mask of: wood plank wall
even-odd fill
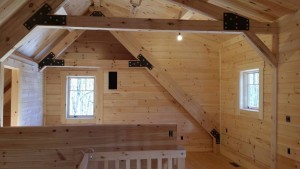
[[[300,103],[300,36],[300,11],[296,12],[298,13],[292,14],[282,18],[279,22],[280,29],[279,40],[279,57],[278,80],[278,142],[279,164],[281,168],[290,169],[300,168]],[[290,116],[290,122],[286,122],[286,116]],[[290,149],[290,154],[288,154],[288,149]]]
[[[247,167],[253,168],[258,166],[267,168],[270,163],[270,142],[271,122],[270,118],[271,84],[271,69],[266,65],[264,72],[264,120],[262,121],[241,116],[235,116],[236,106],[237,79],[235,71],[235,67],[239,64],[261,60],[249,47],[241,37],[229,40],[224,44],[221,53],[221,120],[222,141],[221,152],[225,155]],[[299,147],[300,133],[299,97],[300,49],[300,31],[299,26],[300,12],[289,15],[280,19],[279,24],[280,28],[279,41],[279,57],[278,80],[278,168],[293,169],[300,167],[300,145]],[[261,36],[270,48],[271,42],[271,38]],[[286,121],[288,115],[290,118],[290,122]]]
[[[104,77],[103,81],[104,85],[103,116],[102,123],[107,124],[121,124],[174,123],[178,124],[178,143],[185,145],[186,149],[190,151],[212,151],[212,139],[202,128],[167,92],[145,69],[132,69],[122,69],[104,70]],[[194,54],[188,57],[187,61],[179,57],[185,57],[184,52],[178,52],[179,48],[175,53],[169,53],[165,48],[161,47],[157,55],[167,59],[162,59],[168,66],[168,60],[171,61],[176,58],[180,61],[177,66],[175,62],[170,62],[169,69],[178,72],[177,80],[184,86],[189,89],[190,93],[198,93],[203,92],[208,96],[211,90],[216,90],[211,94],[212,98],[209,97],[202,99],[205,107],[208,112],[215,113],[219,111],[218,106],[218,102],[213,100],[215,97],[218,101],[218,55],[208,53],[209,49],[204,47],[200,48],[203,52],[197,52],[197,47],[195,45],[190,47]],[[69,69],[48,68],[45,73],[45,90],[46,94],[45,99],[45,108],[44,113],[45,121],[45,125],[60,125],[61,121],[60,117],[63,112],[59,106],[62,98],[61,93],[61,81],[60,72]],[[112,56],[115,58],[119,55],[114,55],[114,53],[122,53],[122,47],[114,48],[97,46],[93,52],[90,47],[78,46],[75,49],[88,49],[88,51],[78,51],[74,50],[74,44],[71,48],[67,49],[69,57],[73,56],[76,58],[86,52],[91,52],[84,55],[83,59],[89,59],[86,55],[98,55],[90,59],[100,59],[97,57],[108,59]],[[108,90],[108,71],[118,71],[118,90]],[[98,39],[96,33],[92,34],[87,32],[83,37],[76,45],[84,44],[88,41],[94,41],[94,45]],[[201,69],[198,63],[195,69],[191,68],[190,62],[194,62],[193,58],[204,63],[211,63],[204,68],[202,73],[195,72]],[[161,37],[157,34],[156,38],[160,38],[161,43],[167,42],[171,39],[165,37]],[[98,54],[108,48],[111,52],[102,54]],[[216,82],[216,85],[205,86],[210,82]],[[103,43],[110,43],[104,37]],[[186,51],[190,48],[181,45]],[[176,34],[173,34],[172,38],[176,38]],[[110,35],[102,35],[105,37]],[[188,79],[192,79],[191,83]],[[118,44],[113,45],[118,47]]]
[[[36,63],[27,62],[23,62],[24,59],[16,60],[18,59],[9,58],[4,61],[5,66],[18,70],[20,79],[19,84],[20,88],[19,89],[19,107],[18,124],[20,126],[41,126],[43,123],[42,116],[43,118],[43,77],[42,73],[39,73],[37,67]]]
[[[122,60],[122,59],[126,60],[134,59],[131,55],[127,50],[127,49],[120,44],[117,39],[116,39],[107,31],[87,31],[77,39],[69,48],[65,50],[64,55],[63,53],[61,57],[67,59],[101,59],[105,60],[106,59],[110,60],[113,59],[118,60]]]
[[[217,35],[193,34],[187,33],[183,33],[183,40],[179,43],[176,38],[179,33],[162,33],[132,33],[148,51],[150,51],[160,64],[183,89],[187,94],[192,96],[197,101],[198,101],[205,111],[212,116],[215,123],[219,130],[219,115],[220,111],[219,109],[220,105],[219,84],[219,49],[220,45],[219,40],[225,37],[227,36],[223,36],[219,39]]]
[[[263,102],[264,102],[263,120],[259,120],[258,118],[249,117],[241,115],[237,115],[238,89],[238,85],[239,71],[238,67],[247,64],[258,62],[262,62],[263,60],[243,38],[242,36],[238,36],[227,41],[222,45],[221,52],[221,106],[220,104],[221,112],[221,153],[244,166],[248,168],[267,168],[270,164],[270,150],[271,128],[271,67],[265,64],[263,72],[264,74],[263,80],[264,94]],[[267,44],[268,47],[272,46],[272,41],[271,36],[264,35],[259,37]]]
[[[176,125],[172,124],[168,124],[164,125],[112,125],[90,126],[69,126],[47,127],[26,127],[0,128],[0,151],[1,155],[0,160],[0,169],[38,169],[42,168],[49,169],[74,169],[78,167],[83,156],[81,152],[103,151],[147,150],[152,149],[156,150],[163,149],[177,149],[176,140]],[[173,137],[168,136],[171,129],[173,132]]]
[[[212,139],[203,129],[198,123],[194,121],[190,115],[179,105],[165,89],[157,83],[145,69],[115,69],[113,70],[104,70],[104,79],[101,80],[104,84],[102,123],[105,124],[147,124],[176,123],[178,126],[178,139],[179,143],[185,145],[186,148],[191,151],[210,151],[212,148]],[[45,121],[45,125],[59,125],[63,124],[61,120],[61,114],[66,113],[61,110],[60,102],[64,99],[61,95],[61,71],[66,71],[66,69],[52,68],[48,68],[45,73],[46,84],[45,111],[44,115]],[[108,71],[118,71],[118,90],[108,90]],[[72,73],[72,70],[67,71]],[[83,120],[82,123],[86,123]]]

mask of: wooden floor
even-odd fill
[[[217,154],[210,152],[205,153],[193,152],[189,152],[188,154],[187,152],[186,165],[186,169],[238,169],[245,169],[242,167],[235,167],[230,164],[232,161],[225,157],[219,154]]]

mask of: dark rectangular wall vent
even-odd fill
[[[109,72],[109,86],[108,84],[109,88],[110,89],[117,89],[117,72]]]

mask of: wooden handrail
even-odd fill
[[[120,169],[120,160],[125,161],[126,165],[126,169],[131,169],[130,163],[132,160],[136,160],[136,169],[140,169],[142,168],[141,164],[141,160],[146,160],[147,164],[147,169],[151,169],[152,160],[157,160],[157,169],[185,169],[185,163],[186,151],[184,150],[151,150],[147,151],[127,151],[105,152],[101,152],[85,153],[83,158],[79,167],[79,169],[87,169],[89,161],[103,161],[104,165],[99,168],[107,169],[112,167],[108,165],[110,160],[115,162],[114,169]],[[163,159],[167,159],[167,161],[166,165],[163,165],[162,162]]]

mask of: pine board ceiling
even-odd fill
[[[107,7],[115,16],[122,17],[152,18],[178,19],[188,12],[190,13],[188,19],[195,20],[207,20],[212,19],[207,16],[201,14],[196,11],[191,11],[190,9],[180,5],[181,3],[186,4],[196,4],[202,2],[214,5],[222,8],[225,10],[235,12],[241,15],[258,21],[269,22],[273,22],[281,17],[290,13],[293,13],[300,9],[300,0],[142,0],[141,6],[139,6],[134,14],[132,12],[132,7],[129,0],[65,0],[68,2],[59,10],[58,14],[79,15],[84,15],[88,10],[89,6],[93,5],[94,2],[100,2],[102,6]],[[22,55],[37,60],[43,55],[58,41],[69,31],[67,30],[58,30],[52,29],[40,28],[31,32],[24,43],[17,51]],[[4,24],[9,19],[13,19],[13,14],[15,14],[22,5],[24,5],[27,0],[0,0],[0,26]],[[217,43],[221,43],[233,37],[233,35],[220,34],[216,35],[211,35],[202,34],[204,35],[195,34],[195,38],[201,36],[201,38],[206,38]],[[177,3],[171,2],[176,1]]]

